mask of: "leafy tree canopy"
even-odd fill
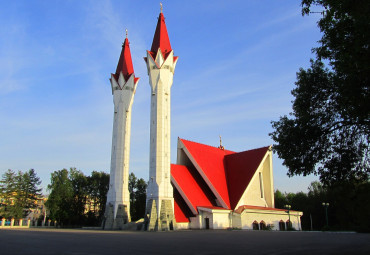
[[[129,177],[129,181],[130,203],[130,210],[131,220],[134,221],[138,220],[144,217],[145,212],[146,200],[146,192],[147,184],[144,179],[140,178],[140,179],[137,178],[134,173],[130,173]]]
[[[46,205],[49,211],[49,217],[53,220],[57,220],[59,225],[66,226],[83,226],[81,225],[99,226],[104,215],[107,193],[109,185],[109,174],[102,172],[93,171],[91,176],[85,176],[84,173],[74,168],[70,168],[69,170],[65,169],[54,171],[51,175],[51,183],[47,186],[50,193]]]
[[[283,193],[278,190],[275,191],[275,208],[284,208],[285,203],[291,205],[291,209],[304,212],[301,218],[302,230],[324,230],[328,228],[326,224],[326,211],[328,215],[329,230],[347,230],[363,232],[370,232],[370,206],[369,202],[370,182],[354,183],[342,183],[339,185],[332,185],[329,189],[320,182],[314,181],[308,188],[308,193],[299,192],[297,193]],[[328,204],[326,210],[323,204],[324,202]]]
[[[61,170],[55,171],[51,174],[51,182],[48,186],[48,189],[50,192],[46,205],[50,213],[50,218],[57,221],[62,224],[66,223],[70,220],[70,216],[72,213],[71,205],[73,204],[73,190],[72,183],[69,177],[69,172],[66,168]]]
[[[345,181],[367,181],[370,175],[369,160],[370,108],[369,86],[370,66],[370,1],[364,0],[302,0],[302,15],[310,15],[313,6],[319,6],[321,18],[318,22],[318,26],[323,34],[318,46],[312,50],[316,53],[316,60],[311,60],[311,67],[306,70],[301,68],[297,74],[296,87],[292,90],[292,94],[295,98],[293,102],[293,112],[288,116],[280,117],[280,121],[272,121],[273,131],[270,135],[276,143],[273,148],[283,160],[283,164],[288,167],[288,176],[315,174],[320,176],[320,179],[326,186]],[[325,67],[324,61],[329,64]]]
[[[0,212],[0,216],[7,218],[22,218],[28,215],[31,210],[36,207],[38,198],[40,200],[41,192],[41,188],[39,186],[41,182],[33,168],[26,172],[18,171],[17,173],[10,169],[4,173],[0,182],[1,203]]]

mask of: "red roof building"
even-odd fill
[[[239,152],[225,150],[223,146],[215,147],[178,138],[178,147],[177,164],[171,164],[171,180],[174,190],[174,208],[176,221],[179,228],[240,228],[251,229],[256,228],[256,221],[259,228],[267,228],[267,224],[278,226],[282,228],[281,222],[289,223],[289,217],[299,230],[301,212],[291,211],[287,213],[285,209],[274,209],[274,197],[272,163],[272,154],[270,146]]]

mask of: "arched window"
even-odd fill
[[[260,224],[260,230],[266,230],[267,229],[266,225],[264,221],[261,221]]]
[[[281,231],[285,231],[286,230],[285,226],[285,222],[282,220],[280,220],[279,225],[279,230]]]
[[[259,230],[259,225],[257,221],[254,221],[252,225],[253,225],[253,230]]]
[[[286,222],[286,229],[288,230],[292,228],[292,224],[288,219]]]

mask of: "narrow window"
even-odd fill
[[[292,228],[292,224],[289,219],[288,221],[287,219],[286,224],[286,228],[287,230],[291,230]]]
[[[252,222],[253,230],[259,230],[259,225],[257,221],[254,221],[253,224]]]
[[[263,189],[263,185],[262,174],[263,173],[259,172],[259,176],[260,188],[261,197],[262,199],[264,197],[263,192],[264,194]]]
[[[260,224],[260,230],[266,230],[267,228],[266,227],[266,223],[263,221],[261,221]]]
[[[280,219],[279,226],[279,230],[281,231],[285,231],[285,222],[281,220]]]

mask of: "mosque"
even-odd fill
[[[177,164],[170,163],[170,139],[171,135],[170,114],[171,89],[173,81],[173,77],[178,57],[174,55],[170,42],[163,13],[161,8],[151,48],[147,52],[145,59],[151,90],[150,143],[149,178],[147,191],[146,212],[143,226],[144,230],[156,231],[182,229],[227,229],[231,228],[261,230],[267,229],[276,230],[285,230],[291,227],[301,231],[301,212],[288,209],[276,209],[274,204],[273,167],[271,145],[251,150],[236,152],[224,148],[220,139],[220,147],[215,147],[179,138],[177,144]],[[126,34],[116,71],[110,78],[114,105],[114,111],[110,181],[103,229],[124,229],[130,221],[130,203],[128,187],[131,117],[132,104],[139,78],[135,76],[128,39]]]

